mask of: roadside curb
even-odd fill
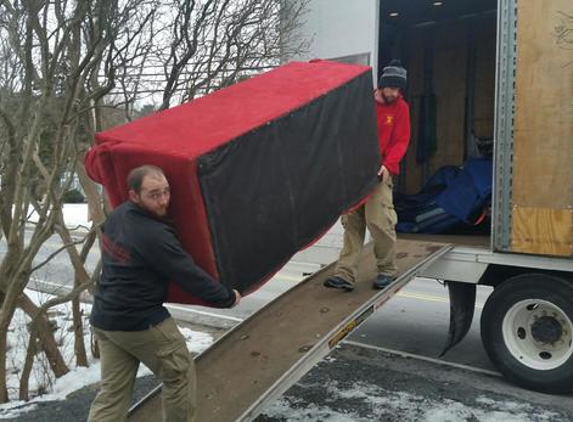
[[[235,317],[223,315],[219,315],[211,312],[192,308],[188,305],[166,303],[165,306],[175,320],[191,324],[226,330],[231,328],[243,321],[243,319]],[[56,295],[65,295],[71,291],[72,287],[44,281],[31,277],[29,285],[27,287],[32,290],[38,291],[44,293]],[[93,297],[89,292],[85,291],[80,295],[81,302],[90,304],[93,303]]]

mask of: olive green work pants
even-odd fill
[[[351,282],[355,282],[357,276],[358,260],[363,247],[367,227],[374,243],[374,254],[378,273],[394,277],[398,273],[395,261],[396,249],[396,237],[395,226],[397,222],[397,215],[394,209],[392,191],[393,185],[391,176],[387,181],[379,183],[367,202],[352,212],[342,215],[341,222],[344,228],[344,242],[334,274]]]
[[[99,343],[101,366],[101,388],[92,404],[88,420],[90,422],[122,422],[126,421],[137,372],[140,362],[146,365],[163,383],[162,392],[163,418],[164,422],[189,422],[194,421],[196,406],[196,378],[194,361],[188,350],[183,336],[172,318],[168,318],[162,322],[143,331],[109,331],[92,328]]]

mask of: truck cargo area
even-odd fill
[[[440,243],[400,240],[398,244],[397,257],[399,276],[391,286],[381,291],[373,289],[371,283],[376,274],[371,247],[366,247],[360,261],[359,274],[355,290],[351,293],[324,287],[322,282],[333,273],[334,263],[312,275],[234,328],[196,359],[199,392],[197,420],[218,422],[254,419],[266,403],[278,397],[292,385],[349,333],[405,285],[423,269],[449,250],[449,246]],[[133,422],[156,421],[161,419],[160,387],[131,409],[129,420]]]
[[[469,0],[446,2],[385,0],[380,2],[380,21],[378,67],[379,73],[393,59],[399,59],[408,71],[408,85],[405,96],[410,106],[411,120],[411,142],[396,183],[396,205],[400,203],[400,195],[414,195],[419,193],[439,170],[448,167],[461,167],[470,159],[491,159],[493,152],[495,97],[497,0]],[[464,235],[452,239],[454,244],[476,243],[488,248],[491,224],[488,204],[480,204],[465,223],[445,227],[441,233]],[[412,231],[421,233],[441,230],[432,218],[424,219],[423,211],[419,211],[416,220],[421,222]],[[480,240],[469,240],[467,235],[484,238]],[[406,219],[399,209],[401,224]]]
[[[445,243],[457,246],[464,246],[485,248],[489,248],[491,240],[490,236],[485,235],[477,236],[473,235],[437,234],[426,234],[404,233],[399,235],[400,240],[401,239],[412,241],[424,241],[441,243]]]

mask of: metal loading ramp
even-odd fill
[[[277,398],[304,375],[342,339],[411,280],[423,269],[449,250],[449,245],[431,242],[399,240],[397,249],[398,277],[392,285],[381,291],[372,289],[371,283],[376,274],[371,247],[367,247],[361,257],[359,268],[359,277],[354,291],[350,293],[323,287],[323,281],[333,273],[334,264],[329,265],[309,277],[267,305],[230,331],[195,359],[197,371],[198,399],[198,411],[196,420],[203,422],[252,421],[266,404]],[[154,422],[162,420],[161,396],[159,387],[133,407],[128,418],[130,422]]]

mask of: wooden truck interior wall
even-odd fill
[[[572,256],[573,224],[572,210],[573,198],[573,2],[569,0],[542,1],[518,1],[517,50],[517,65],[515,100],[516,119],[514,123],[511,244],[513,252],[563,256]]]
[[[473,79],[475,94],[473,102],[474,115],[467,122],[477,137],[489,138],[493,137],[493,123],[495,80],[495,16],[490,15],[471,26],[463,21],[427,28],[416,28],[410,32],[408,39],[408,56],[406,60],[410,76],[408,96],[411,105],[412,133],[412,143],[405,160],[404,185],[407,193],[415,193],[436,170],[445,165],[461,165],[466,157],[466,110],[470,85],[469,74],[476,75]],[[420,141],[420,99],[425,90],[425,66],[431,66],[432,80],[432,91],[436,99],[436,151],[426,159],[426,163],[418,162],[417,153]],[[474,61],[474,69],[467,69],[472,61],[468,56],[473,53],[468,49],[472,30],[475,36]],[[430,47],[430,53],[423,54]]]
[[[426,12],[416,14],[406,8],[403,2],[382,1],[381,60],[380,67],[385,66],[391,57],[399,57],[408,71],[409,80],[406,98],[410,105],[412,134],[410,146],[402,166],[402,173],[397,183],[399,192],[416,194],[428,179],[443,165],[462,165],[468,155],[467,145],[470,132],[481,138],[492,138],[494,129],[496,28],[495,2],[487,1],[478,4],[473,1],[456,1],[455,10],[433,8],[427,9],[429,2],[418,8]],[[421,105],[424,94],[434,94],[436,107],[435,130],[435,151],[420,160],[418,150],[422,143],[428,141],[420,136]],[[390,16],[391,12],[400,8],[404,8],[396,21]]]

